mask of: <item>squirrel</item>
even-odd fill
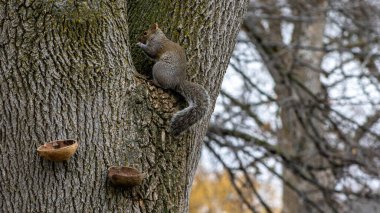
[[[140,38],[137,44],[155,63],[152,69],[153,80],[153,84],[164,89],[170,89],[175,91],[182,95],[186,100],[189,106],[173,115],[171,122],[170,133],[176,137],[189,128],[203,117],[206,113],[209,107],[210,98],[206,90],[200,85],[186,80],[186,57],[184,49],[178,44],[168,39],[159,27],[157,23],[155,23],[147,30],[143,34]]]

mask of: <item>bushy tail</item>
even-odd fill
[[[188,104],[188,107],[176,113],[173,117],[171,123],[171,135],[177,136],[184,131],[190,127],[202,118],[206,113],[209,107],[209,96],[205,89],[201,85],[197,84],[187,81],[178,86],[174,89],[181,94],[186,100]]]

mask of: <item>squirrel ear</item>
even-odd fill
[[[152,24],[151,29],[153,30],[157,30],[159,28],[157,23],[153,23],[155,24]]]

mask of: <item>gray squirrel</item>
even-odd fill
[[[184,109],[174,114],[174,115],[171,121],[171,134],[177,136],[189,128],[203,117],[206,113],[209,107],[209,96],[206,90],[200,85],[186,80],[186,57],[184,49],[178,44],[168,39],[159,27],[157,23],[155,23],[147,30],[143,34],[140,38],[137,44],[147,55],[155,61],[152,71],[154,84],[164,89],[171,89],[181,94],[186,100],[189,105]]]

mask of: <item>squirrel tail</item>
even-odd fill
[[[206,113],[209,107],[209,102],[210,98],[207,92],[201,85],[187,81],[185,81],[176,87],[176,91],[182,95],[186,100],[189,105],[184,109],[174,114],[171,123],[171,134],[177,136],[184,131],[190,127],[202,118]]]

